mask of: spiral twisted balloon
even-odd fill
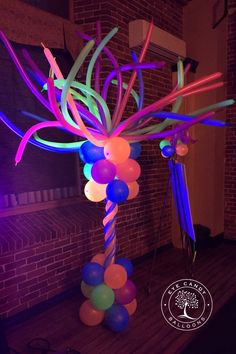
[[[113,263],[114,263],[115,258],[116,246],[116,231],[115,229],[116,217],[118,210],[118,206],[116,203],[112,202],[109,200],[107,200],[105,209],[106,211],[106,215],[103,220],[104,229],[105,237],[104,245],[105,257],[105,262],[104,264],[105,268],[109,265]]]

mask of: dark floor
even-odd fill
[[[84,354],[94,353],[115,354],[115,353],[124,354],[136,353],[143,354],[177,354],[182,352],[191,354],[191,350],[185,349],[194,341],[200,341],[205,325],[200,329],[188,332],[179,331],[173,328],[165,322],[160,309],[160,299],[166,287],[173,282],[186,277],[184,267],[182,252],[175,249],[169,249],[159,254],[157,260],[153,276],[153,284],[151,294],[147,296],[146,286],[149,275],[151,260],[146,260],[136,266],[134,280],[138,288],[138,309],[132,319],[128,330],[119,334],[113,333],[101,326],[89,328],[80,323],[78,312],[80,300],[76,297],[67,300],[60,304],[13,328],[9,329],[7,335],[9,344],[23,354],[28,354],[26,343],[35,337],[44,337],[50,341],[52,348],[59,351],[69,347],[73,348]],[[210,290],[214,304],[211,322],[216,318],[219,311],[236,292],[236,249],[235,244],[222,244],[214,248],[210,248],[199,251],[195,265],[194,278],[204,284]],[[236,353],[228,351],[219,352],[215,349],[211,351],[209,342],[206,351],[204,343],[207,339],[206,335],[200,346],[198,354],[227,354]],[[218,323],[218,331],[224,340],[225,325]]]

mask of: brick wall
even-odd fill
[[[2,318],[9,317],[19,312],[29,308],[58,294],[68,289],[79,286],[80,282],[80,268],[95,254],[102,248],[103,240],[103,234],[100,224],[102,216],[97,209],[86,204],[83,204],[37,212],[37,213],[8,217],[1,220],[0,227],[0,311]]]
[[[45,211],[34,214],[22,215],[20,221],[15,217],[6,218],[8,234],[0,239],[5,246],[2,252],[0,271],[0,312],[6,317],[30,307],[78,284],[80,275],[80,267],[102,248],[103,240],[103,232],[101,210],[105,206],[101,202],[98,209],[93,203],[88,203],[95,214],[91,216],[92,211],[88,213],[91,220],[96,219],[96,223],[86,223],[81,215],[82,207],[72,208],[66,207],[61,214],[60,209],[54,210],[54,216]],[[155,245],[159,246],[169,243],[171,239],[171,212],[170,193],[167,202],[165,214],[163,218],[161,232],[158,240],[160,209],[167,190],[168,172],[167,162],[160,155],[160,151],[157,142],[143,142],[140,160],[142,174],[139,180],[140,186],[140,195],[133,201],[129,201],[120,206],[117,221],[118,255],[126,256],[132,259],[142,255],[153,249]],[[152,16],[156,25],[179,37],[182,37],[182,7],[176,1],[126,1],[93,1],[89,3],[85,1],[74,1],[75,21],[80,24],[85,32],[94,35],[95,21],[100,18],[102,25],[102,35],[106,34],[115,26],[119,26],[119,32],[109,46],[121,64],[130,62],[130,57],[128,45],[128,25],[129,21],[139,18],[150,20]],[[145,106],[170,92],[172,85],[171,66],[169,62],[163,70],[144,71],[145,97]],[[134,104],[130,99],[125,116],[131,115],[134,109]],[[110,69],[109,62],[104,60],[105,67],[102,73],[103,79]],[[150,61],[161,59],[148,54],[145,60]],[[111,96],[108,104],[114,103]]]
[[[225,164],[225,237],[227,238],[236,240],[236,127],[235,123],[236,111],[236,104],[227,109],[227,121],[233,124],[230,128],[226,130]],[[231,10],[236,8],[236,0],[229,0],[229,11],[230,15],[228,17],[228,51],[227,55],[228,59],[227,70],[227,96],[236,100],[236,48],[235,44],[236,28],[236,14],[235,10],[231,15]]]

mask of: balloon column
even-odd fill
[[[135,198],[139,191],[138,179],[141,171],[140,166],[136,160],[141,152],[141,141],[153,139],[162,139],[160,146],[163,157],[170,157],[176,154],[182,156],[187,153],[188,128],[197,123],[223,126],[226,124],[213,118],[217,110],[233,103],[233,100],[227,100],[185,115],[177,113],[185,97],[221,87],[223,82],[218,80],[222,74],[218,72],[184,85],[184,79],[189,67],[184,68],[181,59],[178,63],[178,83],[168,95],[143,108],[144,92],[142,69],[160,69],[166,64],[162,61],[144,62],[153,27],[153,21],[149,26],[144,44],[139,56],[132,52],[132,63],[121,66],[111,51],[107,48],[107,44],[117,32],[117,28],[112,29],[102,40],[100,26],[98,22],[96,40],[83,33],[78,33],[87,43],[81,51],[67,77],[65,79],[50,50],[43,45],[46,58],[50,66],[49,78],[42,73],[27,51],[23,53],[28,66],[27,71],[18,59],[5,35],[1,32],[0,37],[24,81],[35,96],[54,118],[50,120],[25,112],[21,112],[39,121],[24,133],[17,127],[1,112],[0,119],[13,131],[22,138],[15,157],[16,166],[21,160],[28,142],[46,150],[60,152],[79,152],[81,160],[85,163],[83,171],[88,181],[83,189],[87,198],[94,202],[106,201],[104,223],[104,252],[96,255],[91,261],[83,267],[81,289],[87,299],[80,308],[80,317],[82,322],[90,326],[97,325],[103,321],[112,330],[118,332],[123,330],[127,327],[130,315],[134,313],[137,305],[135,284],[129,279],[133,270],[131,262],[127,258],[115,259],[116,247],[116,237],[115,224],[119,204]],[[80,140],[67,143],[49,141],[40,137],[40,131],[46,128],[64,129]],[[94,48],[93,53],[88,65],[85,83],[77,82],[76,76],[85,60]],[[112,69],[102,83],[100,74],[103,53],[111,63]],[[138,111],[126,119],[122,119],[129,97],[134,99]],[[111,85],[115,85],[117,93],[113,113],[109,108],[107,102],[108,93]],[[128,83],[123,82],[122,73],[131,70],[131,76]],[[138,93],[132,88],[137,77],[140,92]],[[44,93],[38,90],[34,80],[42,84]],[[172,112],[162,111],[166,106],[172,104]]]

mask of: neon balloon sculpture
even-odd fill
[[[166,64],[161,61],[150,63],[144,62],[154,23],[150,22],[145,41],[139,57],[132,53],[132,63],[120,66],[112,53],[106,46],[119,29],[115,28],[101,40],[100,26],[97,22],[97,39],[94,40],[85,34],[78,33],[87,42],[65,79],[50,50],[43,45],[45,55],[50,66],[50,76],[46,78],[25,50],[24,55],[31,72],[29,76],[19,61],[5,35],[1,32],[0,37],[23,79],[31,91],[41,103],[56,119],[49,121],[28,112],[22,113],[40,121],[24,133],[10,121],[4,114],[0,113],[1,120],[21,138],[15,159],[16,166],[20,162],[28,142],[43,149],[56,152],[80,152],[80,157],[85,164],[84,173],[88,181],[85,186],[84,193],[88,199],[95,202],[106,200],[106,214],[103,220],[104,232],[104,253],[97,255],[83,268],[81,290],[88,299],[81,305],[80,316],[82,322],[91,326],[104,322],[111,330],[118,332],[123,330],[127,327],[130,315],[134,313],[137,306],[135,285],[130,280],[132,265],[128,259],[115,260],[116,248],[116,232],[115,227],[118,204],[136,197],[139,191],[138,179],[141,170],[137,160],[141,150],[140,142],[152,139],[162,139],[160,145],[162,156],[170,159],[176,154],[182,156],[186,154],[188,149],[187,144],[192,142],[187,129],[197,123],[219,126],[225,126],[224,122],[214,119],[215,112],[223,107],[233,104],[234,100],[226,100],[185,115],[177,113],[185,97],[221,87],[224,82],[218,80],[222,74],[217,72],[185,85],[184,81],[189,65],[184,70],[182,61],[178,60],[178,82],[171,92],[166,96],[144,108],[144,90],[142,69],[160,69]],[[48,141],[40,137],[40,130],[52,127],[65,130],[82,140],[77,142],[65,143]],[[114,68],[106,78],[102,88],[100,75],[102,51],[107,57]],[[95,49],[88,65],[85,83],[78,82],[75,77],[92,49]],[[137,106],[137,112],[126,119],[122,119],[128,100],[131,95]],[[108,93],[111,85],[116,86],[117,94],[113,114],[109,109],[107,102]],[[47,97],[36,88],[31,77],[41,83]],[[128,83],[123,82],[122,73],[128,71],[132,72]],[[139,94],[132,88],[137,77],[139,85]],[[172,112],[162,111],[166,106],[172,104]],[[92,79],[93,72],[95,77],[93,88]],[[164,121],[155,123],[156,118]],[[166,130],[170,126],[174,127]]]

